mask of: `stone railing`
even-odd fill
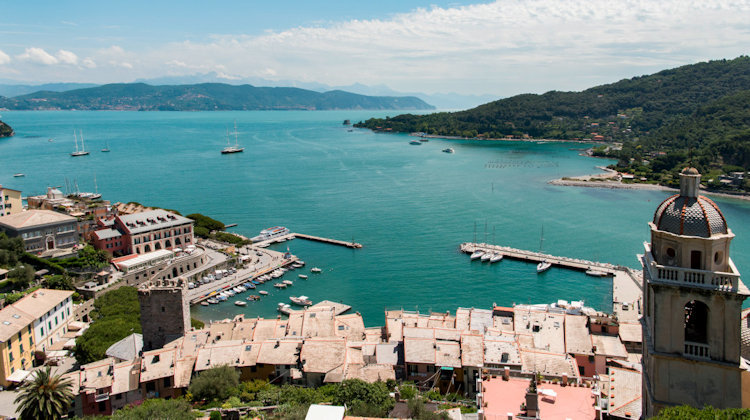
[[[645,255],[646,268],[650,278],[654,281],[683,284],[691,286],[695,286],[724,291],[737,291],[740,277],[738,274],[723,272],[717,272],[660,265],[654,259],[649,249]]]
[[[687,341],[685,341],[684,354],[685,356],[702,359],[710,360],[710,350],[709,345],[706,344]]]

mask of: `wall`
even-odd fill
[[[30,341],[31,337],[30,328],[24,327],[20,332],[15,334],[5,342],[0,342],[0,356],[2,359],[0,362],[0,384],[7,387],[10,383],[5,379],[14,372],[20,369],[28,370],[32,367],[33,361],[33,356],[36,346]],[[14,359],[10,360],[11,351]]]
[[[46,351],[47,348],[62,339],[62,337],[67,331],[67,325],[74,316],[74,311],[72,301],[72,297],[68,297],[66,300],[57,305],[38,319],[34,321],[35,341],[39,350]]]

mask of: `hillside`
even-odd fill
[[[371,119],[357,125],[373,129],[388,129],[400,132],[424,132],[437,135],[502,138],[508,136],[520,137],[526,135],[536,138],[580,139],[601,135],[607,140],[621,141],[636,138],[660,126],[675,116],[689,114],[702,104],[741,90],[750,89],[750,57],[740,57],[733,60],[723,60],[694,64],[596,87],[579,92],[566,92],[552,91],[541,95],[523,94],[489,103],[469,110],[451,113],[440,113],[421,116],[401,115],[388,119]]]
[[[256,87],[249,85],[236,86],[217,83],[208,83],[192,85],[162,86],[154,86],[141,83],[111,84],[83,89],[77,89],[63,92],[41,91],[11,98],[0,98],[0,108],[15,110],[48,110],[52,109],[69,110],[115,110],[178,111],[235,110],[315,110],[360,109],[378,110],[383,109],[415,110],[435,108],[415,97],[378,97],[359,95],[341,91],[333,91],[321,93],[304,89],[279,87]]]
[[[0,122],[0,138],[5,137],[10,137],[14,135],[14,131],[10,126],[5,123],[1,121]]]

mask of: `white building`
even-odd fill
[[[62,337],[67,331],[67,325],[73,316],[74,312],[72,298],[74,291],[47,289],[40,289],[15,302],[12,306],[34,318],[33,325],[35,346],[37,350],[45,351],[55,343],[63,339]]]

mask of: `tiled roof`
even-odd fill
[[[71,222],[75,222],[77,219],[68,215],[48,210],[29,210],[18,213],[0,217],[0,226],[3,225],[17,230],[21,229],[60,223]]]

